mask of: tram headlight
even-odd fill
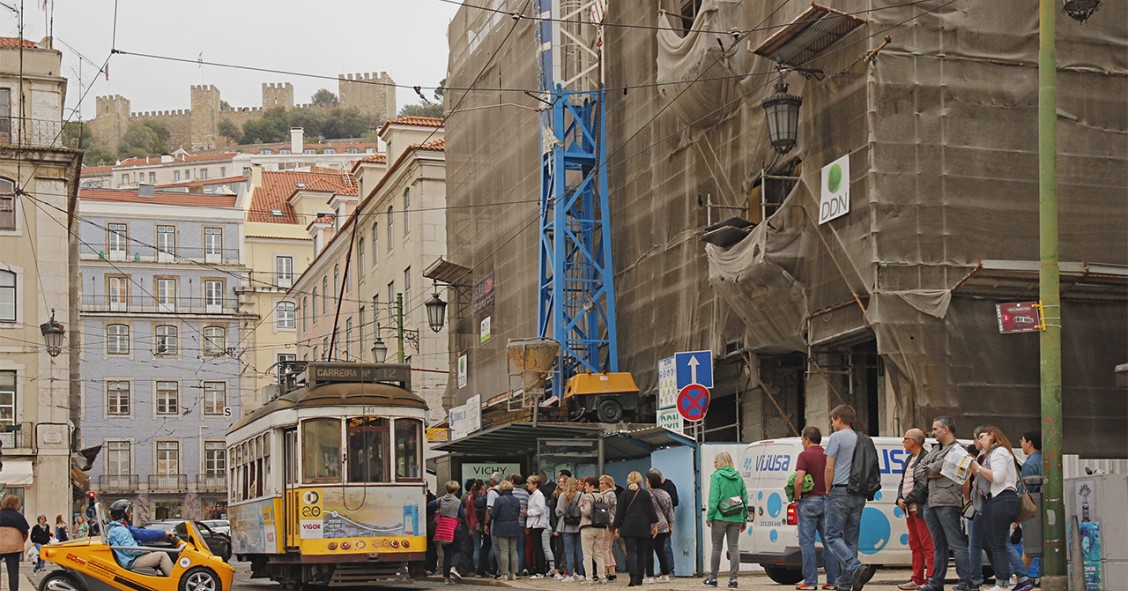
[[[341,543],[341,549],[343,550],[347,550],[351,548],[351,544],[347,541]]]
[[[337,548],[337,543],[335,542],[329,542],[328,545],[328,549],[331,550],[336,550]]]
[[[410,548],[410,544],[409,540],[403,540],[401,544],[403,548]]]
[[[399,541],[395,540],[392,540],[390,543],[391,547],[394,548],[399,548],[400,544]]]

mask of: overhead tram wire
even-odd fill
[[[252,71],[298,77],[325,80],[339,80],[339,76],[335,76],[275,68],[209,61],[197,59],[130,51],[114,48],[110,55],[120,55],[175,62],[199,66],[204,65],[215,67]],[[746,36],[750,33],[785,28],[805,21],[795,21],[782,24],[765,26],[761,24],[749,29],[736,29],[724,31],[699,30],[695,32],[734,36]],[[539,89],[506,87],[448,87],[443,87],[446,91],[463,92],[511,92],[524,94],[543,92]],[[403,84],[376,80],[352,80],[351,83],[368,84],[407,90],[437,90],[440,86]],[[936,0],[910,0],[910,1],[853,12],[843,13],[849,16],[854,16],[931,2]],[[686,82],[668,82],[631,85],[615,87],[605,87],[605,91],[621,91],[684,84]],[[653,30],[671,30],[667,27],[604,22],[601,26]],[[701,78],[700,81],[708,81],[760,74],[760,71],[722,76]],[[518,21],[560,20],[540,17],[522,16]],[[470,7],[499,12],[498,10],[466,4]],[[774,74],[775,70],[761,74]],[[499,11],[509,16],[513,13]]]

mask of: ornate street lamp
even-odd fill
[[[388,348],[382,339],[379,335],[379,326],[377,329],[377,337],[371,349],[374,362],[380,364],[385,363],[388,352]]]
[[[64,325],[55,320],[55,312],[53,309],[50,321],[40,325],[41,332],[44,339],[48,354],[52,357],[57,357],[62,351],[62,347],[65,331]]]
[[[445,311],[448,304],[440,298],[437,292],[437,281],[434,285],[434,291],[431,298],[425,304],[426,311],[430,328],[437,333],[441,331],[445,322]]]
[[[1083,23],[1098,10],[1101,4],[1101,0],[1063,0],[1062,11],[1078,22]]]
[[[784,154],[793,149],[797,141],[799,109],[803,99],[799,96],[788,94],[788,85],[781,80],[774,86],[776,93],[763,101],[762,106],[766,115],[769,134],[773,148],[780,154]]]

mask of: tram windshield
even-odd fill
[[[336,483],[341,481],[341,421],[335,418],[305,420],[302,424],[303,472],[303,481],[309,483]]]
[[[420,469],[419,460],[421,454],[422,422],[414,419],[396,419],[395,424],[396,468],[396,481],[413,480],[420,480],[422,477]]]
[[[388,461],[390,457],[389,441],[390,439],[389,420],[384,418],[368,417],[355,417],[347,420],[348,478],[349,483],[363,483],[386,482],[388,474]]]

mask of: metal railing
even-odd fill
[[[6,145],[11,144],[38,147],[63,147],[61,130],[63,125],[61,120],[50,120],[15,117],[0,117],[0,145]]]
[[[197,474],[196,481],[198,492],[222,492],[226,491],[226,475],[219,475]]]
[[[135,474],[105,474],[98,476],[97,481],[98,489],[102,492],[137,492],[139,489],[139,475]]]
[[[150,295],[138,295],[121,298],[113,298],[103,295],[85,295],[81,298],[80,307],[81,312],[118,312],[184,314],[237,314],[239,303],[238,298],[224,298],[216,299],[197,297],[176,297],[161,301]]]
[[[210,249],[202,247],[179,247],[163,250],[157,247],[133,243],[129,243],[124,250],[111,250],[108,246],[82,247],[79,257],[85,260],[107,260],[113,262],[147,262],[193,264],[198,263],[232,265],[240,264],[240,249]]]
[[[166,492],[176,492],[187,491],[187,483],[188,479],[186,474],[153,474],[148,476],[149,491]]]

